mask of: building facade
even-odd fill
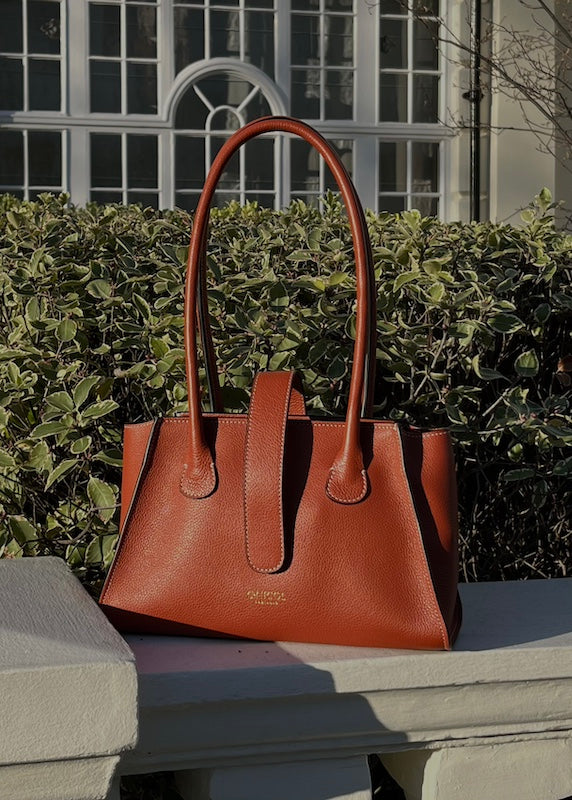
[[[241,124],[264,114],[290,114],[310,122],[334,142],[357,185],[364,204],[377,211],[413,208],[448,219],[467,218],[470,185],[468,137],[465,122],[469,114],[468,67],[448,50],[446,31],[462,37],[467,15],[466,3],[447,0],[416,0],[412,8],[398,0],[0,0],[0,189],[31,199],[43,191],[69,191],[73,202],[139,202],[157,207],[194,208],[211,160],[224,139]],[[333,184],[330,174],[305,142],[268,136],[248,143],[229,166],[219,187],[218,202],[252,199],[277,209],[296,197],[312,201]],[[554,164],[529,152],[530,180],[521,178],[515,194],[503,182],[504,142],[485,133],[482,137],[482,214],[500,217],[524,204],[544,185],[554,184]],[[483,104],[484,118],[506,113],[487,98]]]

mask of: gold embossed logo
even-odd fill
[[[276,606],[286,601],[285,593],[280,591],[258,590],[248,590],[246,594],[249,601],[257,605]]]

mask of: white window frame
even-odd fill
[[[173,37],[173,0],[157,0],[157,71],[158,111],[157,115],[89,113],[89,21],[88,0],[62,0],[60,6],[62,33],[61,57],[62,69],[62,112],[0,112],[0,127],[67,131],[62,152],[66,154],[62,167],[63,191],[70,191],[74,202],[81,205],[89,201],[90,183],[89,132],[114,132],[158,134],[160,207],[172,206],[174,202],[174,115],[177,101],[190,81],[226,60],[228,68],[243,76],[255,72],[274,114],[290,113],[289,99],[290,83],[290,4],[288,0],[275,0],[274,22],[275,30],[275,80],[271,79],[249,64],[234,60],[212,59],[191,65],[175,76]],[[451,184],[451,177],[459,175],[460,150],[455,127],[446,123],[446,114],[451,104],[447,89],[455,83],[448,60],[442,52],[440,56],[441,79],[440,117],[444,124],[396,123],[378,123],[377,116],[379,61],[379,12],[368,0],[354,0],[355,95],[353,120],[328,120],[311,122],[329,139],[353,139],[354,178],[364,206],[377,210],[378,192],[377,148],[379,140],[440,141],[440,216],[446,219],[453,217],[459,207],[459,186]],[[280,145],[282,154],[279,185],[284,188],[289,182],[289,147]],[[279,194],[280,205],[289,202],[289,193],[283,189]],[[97,0],[115,5],[114,0]],[[445,24],[451,24],[445,15]]]

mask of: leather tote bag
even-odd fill
[[[371,250],[363,211],[349,176],[327,141],[307,124],[285,117],[266,117],[244,126],[227,141],[215,158],[197,208],[191,236],[185,294],[185,340],[189,415],[125,426],[121,535],[99,602],[115,626],[125,632],[178,634],[400,648],[449,649],[458,631],[461,617],[457,588],[457,510],[455,471],[450,436],[446,430],[422,430],[388,420],[373,420],[371,414],[375,342],[375,300]],[[340,189],[350,221],[357,277],[356,331],[346,419],[311,419],[306,413],[299,379],[290,372],[261,372],[255,377],[248,414],[224,414],[217,396],[212,343],[206,311],[205,251],[210,206],[218,179],[235,150],[255,135],[279,131],[298,135],[315,147],[325,159]],[[197,327],[201,333],[215,400],[215,412],[202,411],[197,358]]]

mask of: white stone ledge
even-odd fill
[[[138,730],[137,695],[137,673],[131,651],[63,562],[55,558],[0,560],[0,799],[5,800],[92,800],[106,797],[120,753],[135,745]]]

